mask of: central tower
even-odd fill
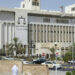
[[[34,10],[40,10],[40,0],[25,0],[21,2],[21,8],[25,9]]]

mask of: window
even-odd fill
[[[43,22],[48,22],[49,23],[50,22],[50,18],[43,18]]]
[[[56,19],[56,23],[65,23],[66,24],[70,22],[66,19],[64,19],[58,18],[60,19]]]
[[[23,8],[25,8],[25,4],[23,4]]]
[[[75,7],[74,6],[71,10],[71,11],[75,11]]]
[[[31,5],[38,6],[39,6],[39,2],[35,1],[31,3],[33,4]]]
[[[3,45],[3,48],[5,48],[5,45]]]

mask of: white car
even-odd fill
[[[58,69],[62,68],[62,65],[60,64],[55,63],[57,62],[53,62],[53,66],[54,70],[56,67]]]
[[[16,58],[6,57],[2,57],[3,60],[14,60]]]
[[[29,64],[29,61],[23,61],[23,64]]]
[[[45,61],[47,62],[42,63],[42,65],[47,65],[49,69],[53,68],[53,63],[49,61]]]
[[[53,69],[57,68],[58,69],[62,67],[61,64],[56,64],[55,62],[51,61],[47,61],[41,64],[43,65],[47,65],[49,69],[50,68],[54,68]]]
[[[72,60],[67,62],[70,64],[74,64],[73,63],[75,64],[75,59],[74,61]]]

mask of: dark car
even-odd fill
[[[40,58],[32,62],[35,64],[40,64],[46,61],[46,59],[44,58]]]

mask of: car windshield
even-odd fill
[[[46,64],[52,64],[52,62],[46,62]]]

